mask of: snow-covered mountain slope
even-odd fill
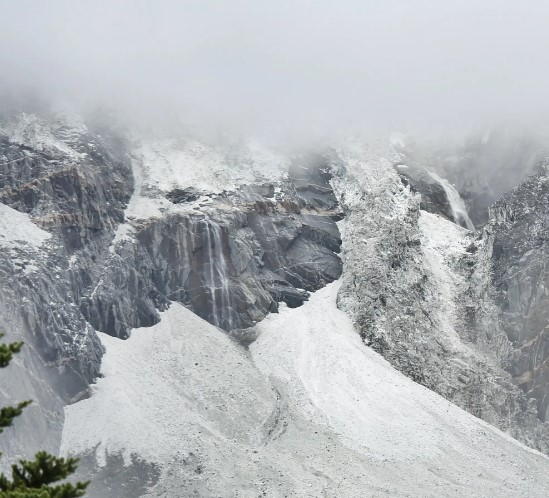
[[[136,137],[68,118],[19,115],[0,119],[0,241],[0,255],[0,326],[28,345],[12,369],[18,378],[0,391],[3,404],[29,397],[38,400],[0,440],[7,457],[27,456],[37,447],[58,450],[65,404],[68,408],[62,448],[82,455],[81,473],[93,477],[94,496],[258,496],[365,496],[447,496],[538,496],[545,485],[546,460],[485,425],[485,421],[533,448],[549,452],[549,426],[536,417],[535,406],[514,383],[508,369],[513,347],[506,335],[492,277],[498,242],[515,221],[505,218],[505,230],[495,240],[488,230],[471,232],[455,224],[452,207],[466,210],[455,190],[453,202],[439,183],[404,171],[408,157],[387,141],[367,142],[354,139],[289,155],[249,141],[206,143],[183,133],[170,138]],[[535,362],[535,387],[527,391],[541,396],[545,375]],[[544,332],[529,347],[537,355]],[[474,419],[449,401],[483,420]]]
[[[248,354],[220,331],[176,303],[163,313],[160,323],[151,328],[136,329],[127,342],[101,335],[107,351],[102,366],[103,378],[99,379],[90,398],[67,407],[62,452],[83,455],[95,454],[99,468],[93,469],[95,491],[89,496],[135,496],[124,491],[124,480],[132,471],[132,463],[150,470],[140,478],[153,481],[147,496],[318,496],[348,497],[371,496],[514,496],[543,497],[549,486],[549,459],[517,442],[396,371],[382,357],[363,344],[348,317],[335,305],[339,283],[334,283],[315,293],[301,308],[282,310],[256,326],[259,337]],[[110,475],[108,490],[104,486],[105,465],[120,454],[124,462],[117,475]],[[135,479],[129,486],[135,491]]]
[[[254,140],[241,140],[231,144],[209,144],[184,133],[177,137],[148,137],[135,131],[131,141],[130,150],[135,187],[133,196],[126,210],[126,217],[130,220],[144,220],[154,217],[160,217],[164,214],[186,212],[212,202],[212,199],[225,192],[233,192],[245,185],[279,184],[288,178],[289,157]],[[169,200],[173,192],[189,192],[185,203],[174,203]]]

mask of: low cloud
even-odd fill
[[[547,62],[549,3],[541,0],[496,0],[444,2],[434,0],[278,1],[147,1],[139,0],[51,1],[1,0],[0,41],[0,82],[4,102],[15,94],[37,95],[46,100],[69,100],[86,110],[107,108],[130,120],[159,122],[176,119],[196,125],[251,130],[275,130],[304,135],[354,130],[455,131],[505,122],[542,125],[548,110],[546,95],[549,81]]]

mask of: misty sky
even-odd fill
[[[89,107],[101,104],[142,118],[178,113],[190,121],[245,125],[253,128],[272,125],[298,129],[333,129],[350,126],[394,129],[475,126],[495,120],[543,120],[549,106],[546,97],[549,86],[549,2],[545,0],[366,0],[314,1],[254,0],[149,1],[135,0],[46,1],[0,0],[0,83],[2,90],[17,88],[39,92],[48,99],[67,98]]]

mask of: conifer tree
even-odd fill
[[[67,483],[59,483],[76,471],[78,459],[74,458],[59,458],[40,450],[35,456],[34,460],[22,460],[17,464],[12,465],[11,478],[0,473],[0,498],[77,498],[84,495],[89,482]],[[31,401],[23,401],[14,406],[5,407],[0,409],[0,433],[7,427],[11,426],[14,420]],[[0,369],[8,366],[14,355],[20,352],[23,345],[22,341],[11,343],[0,343]],[[4,336],[1,332],[0,339]]]

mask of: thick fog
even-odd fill
[[[124,0],[56,1],[0,0],[0,81],[4,106],[17,96],[37,96],[47,101],[68,100],[89,111],[99,106],[135,120],[181,119],[189,123],[250,129],[280,129],[298,133],[321,133],[346,129],[391,130],[456,130],[486,126],[497,122],[542,123],[548,111],[549,65],[549,2],[542,0],[345,0],[263,1],[231,0]]]

